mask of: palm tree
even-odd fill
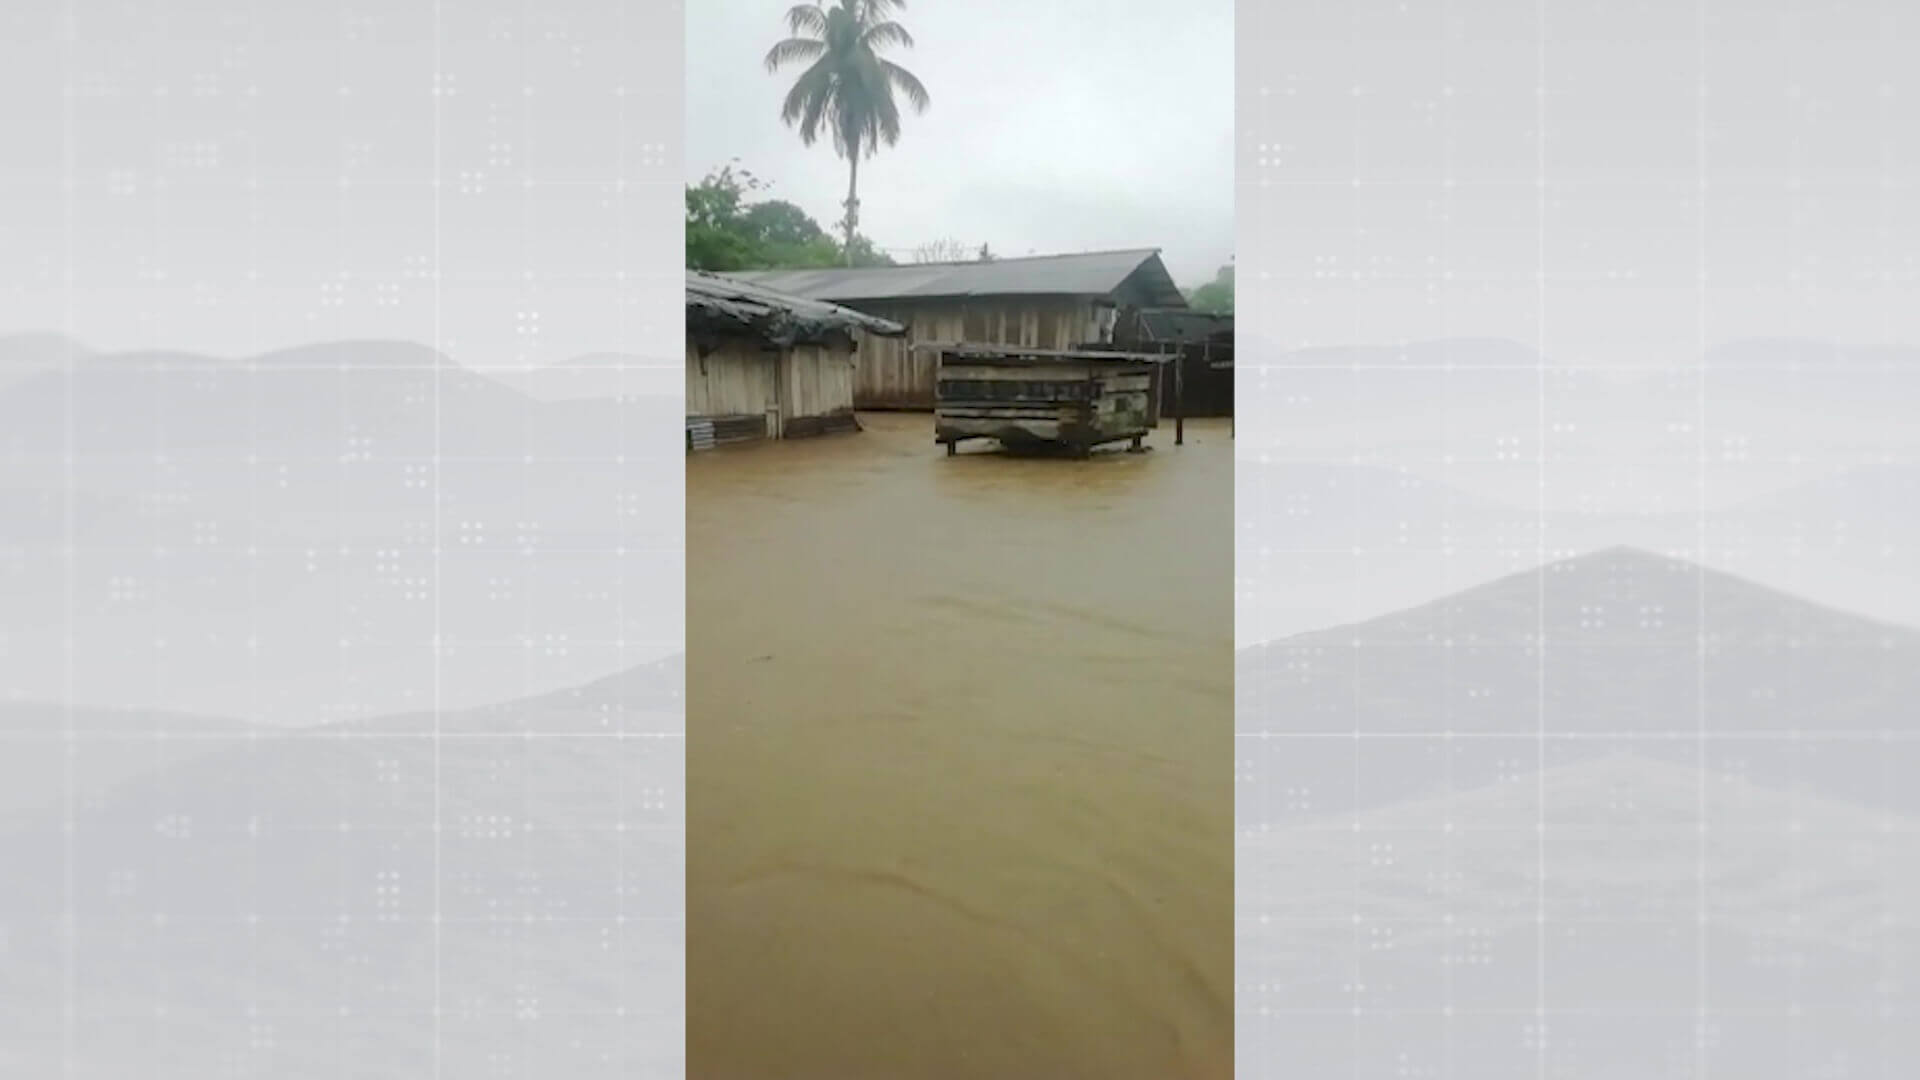
[[[917,76],[879,54],[892,47],[912,48],[913,39],[903,26],[889,18],[893,11],[905,8],[905,0],[838,0],[831,8],[820,2],[797,5],[785,15],[791,36],[772,47],[764,60],[770,73],[790,64],[806,64],[790,90],[781,109],[782,121],[797,128],[804,144],[811,147],[825,127],[838,154],[849,163],[850,173],[844,225],[848,264],[852,263],[858,216],[857,185],[860,159],[899,141],[901,116],[895,94],[903,95],[916,113],[924,112],[931,99]]]

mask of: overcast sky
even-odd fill
[[[1013,255],[1156,246],[1183,287],[1207,281],[1234,254],[1234,6],[1232,0],[1204,0],[1173,6],[1129,0],[910,0],[899,18],[918,43],[892,57],[922,78],[933,100],[926,115],[908,116],[901,142],[861,165],[861,230],[903,260],[919,246],[947,238]],[[768,48],[787,33],[782,17],[792,0],[706,0],[687,6],[686,174],[691,182],[731,160],[775,184],[770,195],[797,203],[825,227],[840,218],[848,168],[824,142],[809,149],[778,119],[781,102],[798,69],[769,74],[761,63]]]

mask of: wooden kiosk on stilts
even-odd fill
[[[992,439],[1011,449],[1056,450],[1084,458],[1100,445],[1126,441],[1134,452],[1144,451],[1144,437],[1159,426],[1162,386],[1161,371],[1170,358],[1161,354],[1088,350],[1052,350],[996,345],[950,344],[925,346],[939,354],[935,401],[935,440],[952,456],[964,440]]]

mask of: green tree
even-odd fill
[[[768,267],[789,268],[830,267],[843,261],[842,251],[822,227],[795,204],[781,200],[770,200],[748,206],[740,218],[740,229],[757,249],[756,260]]]
[[[794,6],[785,17],[791,36],[774,45],[764,60],[770,73],[790,64],[806,64],[789,90],[781,109],[782,120],[797,129],[804,144],[811,147],[825,130],[839,156],[849,163],[849,185],[843,222],[844,250],[851,266],[858,248],[858,179],[860,159],[874,155],[880,145],[895,146],[902,130],[898,94],[917,112],[924,112],[931,99],[918,77],[880,54],[894,47],[911,48],[914,40],[903,26],[888,16],[905,8],[905,0],[839,0],[830,7],[818,2]]]
[[[741,217],[742,226],[760,243],[775,246],[803,246],[814,241],[827,238],[825,231],[803,210],[793,203],[783,200],[766,200],[746,207]]]
[[[838,243],[813,219],[793,203],[782,200],[749,201],[754,194],[765,191],[770,185],[731,163],[686,188],[685,246],[687,268],[717,272],[759,269],[816,268],[840,265],[892,265],[892,260],[876,249],[869,238],[856,234],[851,250]]]
[[[1219,270],[1214,280],[1187,292],[1188,305],[1194,310],[1216,314],[1232,314],[1234,310],[1234,267],[1230,264]]]
[[[852,267],[873,267],[898,265],[892,257],[876,247],[870,239],[864,235],[855,233],[851,244],[843,249],[845,265]]]
[[[761,257],[758,246],[742,226],[742,210],[747,193],[761,186],[756,177],[730,164],[710,174],[698,185],[689,185],[686,191],[685,245],[687,268],[711,271],[747,270]]]

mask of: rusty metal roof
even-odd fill
[[[1184,308],[1187,303],[1154,248],[1132,250],[997,259],[985,262],[941,263],[896,266],[739,272],[725,275],[734,280],[756,284],[807,297],[839,303],[980,296],[1059,295],[1098,297],[1115,293],[1131,280],[1147,306]]]
[[[758,334],[773,343],[784,345],[814,340],[831,333],[858,330],[884,336],[902,336],[906,329],[898,324],[815,298],[792,295],[759,284],[693,270],[686,271],[686,303],[688,328],[728,329]]]

